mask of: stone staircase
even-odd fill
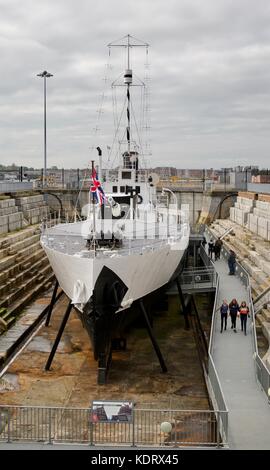
[[[40,231],[39,226],[34,225],[17,232],[0,237],[0,331],[7,329],[14,323],[25,307],[35,296],[51,286],[54,277],[52,272],[46,255],[40,245]]]
[[[263,239],[256,235],[251,233],[248,229],[242,227],[228,219],[224,220],[217,220],[211,225],[211,229],[216,236],[221,236],[229,227],[233,227],[233,231],[224,237],[223,241],[228,249],[233,249],[237,256],[237,258],[250,275],[252,290],[252,294],[254,299],[270,285],[270,260],[269,243],[264,241]]]

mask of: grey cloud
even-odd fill
[[[150,43],[151,107],[151,134],[152,150],[151,165],[170,164],[180,166],[219,166],[234,164],[236,160],[267,165],[268,159],[270,114],[268,104],[270,100],[269,86],[270,72],[269,58],[270,50],[270,5],[268,0],[203,0],[158,0],[116,1],[102,0],[98,2],[86,0],[39,0],[0,0],[1,17],[0,22],[1,77],[0,84],[0,163],[16,162],[26,165],[42,166],[43,142],[43,105],[42,80],[35,75],[46,68],[55,76],[48,81],[48,165],[71,166],[83,165],[89,158],[89,148],[97,142],[108,146],[114,134],[110,131],[111,119],[108,101],[103,115],[105,138],[92,133],[97,121],[97,111],[103,86],[104,67],[108,59],[107,44],[129,33]],[[117,50],[112,52],[111,59],[116,65],[112,72],[117,74],[125,65]],[[134,61],[138,52],[133,51]]]

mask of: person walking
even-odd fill
[[[227,318],[229,307],[227,301],[224,299],[222,304],[220,308],[221,320],[221,328],[220,333],[224,332],[223,331],[223,323],[224,325],[224,330],[226,330],[227,326]]]
[[[236,328],[236,321],[237,315],[239,311],[239,306],[237,301],[234,297],[232,300],[229,305],[229,309],[231,318],[231,329],[233,329],[235,333],[237,333]]]
[[[228,258],[229,274],[229,275],[233,275],[235,274],[236,260],[236,255],[234,251],[232,250],[230,250],[230,253]]]
[[[244,331],[245,336],[247,334],[246,332],[247,318],[249,315],[249,308],[246,303],[245,301],[242,301],[240,306],[239,308],[241,324],[241,331]]]
[[[205,236],[203,236],[202,245],[204,249],[205,247],[205,246],[207,243]]]
[[[210,258],[211,260],[212,258],[212,257],[214,250],[214,239],[213,241],[212,237],[208,243],[208,255]]]
[[[216,261],[221,258],[220,257],[221,250],[223,243],[220,237],[216,240],[214,248],[215,257],[215,261]]]

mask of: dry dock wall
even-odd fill
[[[177,198],[178,206],[188,205],[189,209],[189,221],[191,225],[198,223],[210,223],[216,218],[220,217],[225,218],[229,217],[229,209],[232,205],[234,196],[223,192],[215,193],[204,192],[201,190],[181,190],[177,188],[173,188],[173,191]],[[51,191],[49,190],[45,196],[48,204],[52,212],[58,212],[61,207],[59,200],[60,198],[64,213],[72,217],[74,213],[75,206],[79,214],[83,206],[89,203],[89,191],[87,190],[76,191],[68,190],[57,190]],[[162,192],[158,190],[158,195]]]
[[[19,212],[18,208],[15,204],[15,199],[4,199],[0,201],[0,234],[5,233],[22,228],[23,218],[23,213]]]
[[[222,192],[218,194],[212,193],[209,194],[205,193],[201,194],[201,211],[199,219],[196,220],[195,223],[208,224],[212,222],[218,218],[224,219],[229,217],[229,212],[232,205],[234,203],[235,195]]]
[[[0,199],[0,234],[6,233],[21,229],[23,227],[41,222],[42,218],[46,216],[48,209],[43,195],[36,195],[12,197],[4,196]]]
[[[25,218],[29,224],[35,224],[41,222],[42,218],[46,216],[47,212],[47,206],[44,199],[44,195],[35,195],[33,196],[27,196],[19,197],[15,198],[15,203],[18,208],[23,214]]]
[[[245,227],[253,233],[259,236],[265,240],[270,242],[270,195],[259,194],[255,193],[239,193],[235,206],[230,209],[230,220],[231,220],[241,226]]]

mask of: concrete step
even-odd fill
[[[259,244],[257,244],[256,249],[256,251],[260,256],[262,258],[269,262],[270,262],[270,256],[269,243],[265,246],[263,246]]]
[[[0,251],[14,244],[40,232],[39,228],[39,224],[37,224],[30,227],[28,227],[17,232],[12,234],[6,235],[4,237],[0,237]]]
[[[254,280],[256,279],[250,278],[251,287],[253,299],[254,299],[260,294],[263,292],[263,289],[261,285]]]
[[[23,270],[23,265],[28,262],[33,263],[39,259],[43,257],[44,251],[39,244],[37,251],[36,249],[35,251],[26,258],[22,258],[22,260],[13,265],[4,271],[3,270],[0,274],[0,284],[7,283],[9,279],[15,276],[15,275]]]
[[[243,259],[241,262],[242,266],[246,269],[250,276],[255,279],[256,282],[261,285],[263,291],[268,285],[269,283],[269,276],[266,275],[261,269],[256,266],[248,259]]]
[[[0,316],[3,320],[7,314],[7,309],[5,308],[0,308]]]
[[[24,239],[20,241],[13,244],[9,248],[8,254],[11,255],[16,254],[20,252],[22,252],[23,249],[35,244],[40,238],[40,234],[34,234],[34,235],[27,237]]]
[[[19,285],[25,281],[25,279],[29,278],[37,273],[44,267],[49,264],[48,258],[47,257],[43,250],[42,251],[38,260],[34,262],[30,261],[26,263],[22,263],[22,267],[25,268],[13,277],[9,277],[5,284],[0,286],[0,298],[7,294],[12,293],[12,290],[17,290]]]
[[[46,277],[51,270],[50,264],[46,263],[46,265],[41,269],[37,275],[35,275],[20,285],[18,287],[14,292],[7,295],[1,299],[0,300],[0,308],[3,307],[8,307],[12,304],[25,292],[29,289],[35,284],[39,284],[43,282],[45,277]]]
[[[262,291],[264,287],[266,288],[270,281],[269,274],[262,269],[262,265],[265,267],[266,264],[260,263],[259,256],[252,250],[243,242],[234,236],[229,234],[224,240],[224,245],[226,249],[233,249],[237,255],[237,259],[243,266],[247,271],[252,278],[262,287],[261,290]],[[213,234],[218,232],[213,230]],[[265,260],[264,263],[268,263]],[[212,231],[212,225],[211,228]]]
[[[233,225],[234,236],[230,234],[223,239],[225,249],[233,249],[236,253],[237,259],[247,271],[250,277],[252,292],[254,298],[261,293],[264,289],[268,287],[270,283],[270,262],[260,255],[257,251],[257,246],[265,246],[265,242],[260,241],[250,232],[242,227],[236,226],[237,224],[227,220],[217,220],[210,228],[216,236],[220,236],[227,229]],[[214,225],[214,229],[212,229]]]
[[[39,240],[35,244],[29,247],[25,248],[20,252],[15,255],[9,256],[0,260],[0,284],[8,280],[8,278],[14,276],[15,273],[19,272],[22,268],[23,264],[28,261],[32,261],[32,257],[37,253],[42,253],[43,251],[40,245]]]
[[[54,279],[55,279],[54,275],[51,271],[45,278],[43,282],[37,284],[31,289],[22,297],[18,300],[10,307],[8,309],[8,314],[5,320],[8,324],[8,327],[12,326],[23,311],[26,306],[39,294],[43,291],[45,291],[45,286],[49,284],[51,285]]]
[[[0,260],[0,273],[12,266],[16,261],[16,255],[12,255],[14,256],[7,256],[1,259]]]
[[[254,265],[255,265],[260,269],[269,277],[270,275],[270,262],[260,255],[259,255],[257,251],[253,250],[250,250],[249,253],[248,257]]]
[[[263,319],[263,321],[265,321],[270,322],[270,310],[266,308],[263,308],[260,312],[260,314]]]
[[[40,250],[41,246],[39,240],[37,242],[23,249],[19,252],[17,253],[16,258],[16,264],[20,263],[21,267],[23,262],[24,264],[30,255],[31,257],[31,254],[36,252]]]
[[[219,219],[215,221],[214,221],[212,225],[212,226],[216,226],[218,230],[223,233],[230,228],[233,224],[229,219]]]

